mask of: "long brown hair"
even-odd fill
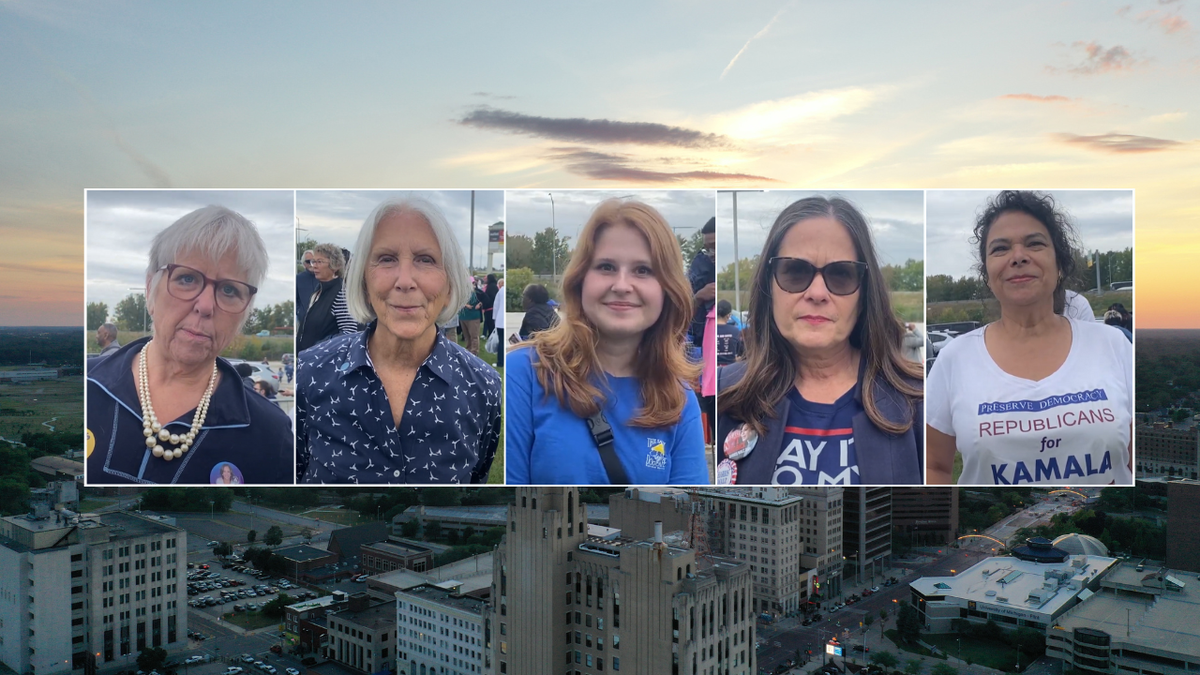
[[[853,240],[859,260],[868,264],[862,285],[857,322],[849,338],[851,345],[860,350],[865,366],[861,395],[865,412],[875,426],[888,433],[899,434],[908,431],[912,425],[911,413],[902,424],[887,420],[879,411],[872,382],[880,376],[911,402],[924,396],[921,386],[912,382],[924,378],[921,366],[904,358],[900,350],[905,331],[892,312],[888,291],[875,253],[869,226],[864,218],[852,204],[840,198],[829,199],[818,196],[800,200],[783,209],[770,230],[751,283],[750,312],[746,336],[747,363],[745,377],[719,395],[721,411],[750,425],[760,434],[766,433],[765,419],[774,417],[776,404],[793,388],[799,369],[799,357],[775,324],[772,309],[773,280],[768,260],[777,255],[785,234],[798,222],[817,217],[832,218],[845,227]]]
[[[665,220],[655,209],[641,202],[611,199],[600,203],[579,235],[577,246],[563,276],[563,303],[566,318],[551,329],[537,333],[528,341],[514,347],[535,349],[538,357],[533,366],[540,385],[578,416],[586,419],[599,412],[604,395],[599,385],[603,380],[603,371],[596,354],[598,332],[583,312],[581,295],[584,279],[591,265],[596,242],[605,228],[619,224],[634,227],[648,242],[655,276],[665,294],[660,318],[643,334],[634,363],[644,404],[630,423],[633,427],[653,428],[670,426],[680,421],[687,394],[681,382],[697,380],[699,368],[688,361],[684,351],[685,332],[691,319],[692,293],[684,272],[682,255],[675,237]]]

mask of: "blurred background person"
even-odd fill
[[[722,300],[717,303],[717,330],[716,357],[718,366],[730,365],[743,356],[744,349],[741,330],[731,321],[732,307],[730,301]]]
[[[520,339],[528,339],[535,333],[549,329],[558,324],[559,318],[554,308],[549,303],[551,299],[546,288],[540,284],[529,284],[524,290],[522,296],[522,305],[525,313],[519,331]]]
[[[357,326],[347,308],[343,285],[342,273],[345,268],[345,256],[341,248],[333,244],[318,244],[314,249],[314,256],[311,266],[317,285],[311,295],[303,300],[307,305],[306,316],[298,331],[296,349],[302,351],[335,335],[356,332]]]
[[[468,279],[470,291],[469,297],[459,312],[459,324],[461,328],[466,349],[475,356],[479,356],[480,340],[480,327],[483,316],[483,304],[480,298],[481,291],[476,287],[475,279],[472,275]]]
[[[101,350],[98,356],[105,356],[119,350],[121,346],[117,340],[118,332],[117,327],[111,323],[103,323],[97,330],[97,340]]]

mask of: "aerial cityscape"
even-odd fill
[[[913,675],[989,674],[1003,672],[1192,673],[1200,656],[1196,586],[1200,563],[1200,482],[1190,479],[1146,479],[1133,489],[799,488],[647,488],[319,489],[85,488],[60,470],[44,487],[32,489],[29,511],[0,519],[0,662],[13,673],[183,673],[187,675],[315,674],[550,673],[784,673],[903,672]]]

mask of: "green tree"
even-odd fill
[[[571,251],[566,237],[558,236],[554,229],[548,227],[534,236],[532,251],[534,271],[538,274],[561,274],[570,256]]]
[[[749,288],[754,273],[757,268],[760,256],[756,254],[751,258],[744,258],[739,261],[738,272],[740,287],[743,291]],[[730,262],[717,274],[718,289],[734,291],[734,263]]]
[[[264,615],[273,618],[281,618],[284,614],[286,606],[293,604],[293,600],[287,593],[280,593],[277,597],[266,604],[261,610]]]
[[[694,259],[696,254],[704,248],[704,236],[701,230],[701,227],[697,227],[691,236],[686,239],[680,238],[681,251],[685,267]]]
[[[907,675],[919,675],[923,669],[923,662],[919,659],[914,659],[906,660],[904,671]]]
[[[890,670],[895,668],[899,662],[897,656],[889,651],[884,650],[873,653],[870,657],[870,661],[882,667]]]
[[[320,243],[311,238],[306,238],[303,240],[297,240],[295,245],[296,247],[296,253],[295,257],[296,263],[296,274],[305,271],[301,262],[304,251],[315,248]]]
[[[897,616],[897,628],[902,636],[911,639],[916,638],[919,634],[921,626],[919,616],[917,610],[907,602],[901,602]]]
[[[931,671],[931,675],[958,675],[958,670],[947,663],[941,662],[934,665]]]
[[[404,538],[411,538],[416,537],[420,529],[420,524],[415,518],[404,522],[401,526],[401,533]]]
[[[532,268],[534,263],[533,250],[533,240],[524,235],[510,235],[506,237],[505,247],[506,273],[511,273],[512,268]]]
[[[302,538],[307,542],[312,539],[314,535],[314,531],[308,527],[303,527],[300,534]]]
[[[252,529],[247,532],[247,542],[252,543],[256,541],[257,537],[257,530]]]
[[[462,492],[456,488],[426,488],[421,493],[421,503],[426,506],[459,506]]]
[[[166,650],[160,647],[149,647],[142,650],[137,659],[138,668],[143,671],[147,672],[161,668],[166,661],[168,656]]]
[[[220,542],[213,550],[214,554],[221,556],[228,556],[232,554],[233,550],[232,545],[228,542]]]
[[[269,528],[264,537],[264,543],[269,546],[277,546],[282,543],[283,535],[281,528],[276,525],[274,525]]]
[[[863,624],[866,629],[869,629],[875,620],[871,614],[865,614],[862,621]]]
[[[525,287],[534,282],[534,276],[533,271],[527,268],[510,268],[505,271],[506,283],[504,290],[506,294],[505,303],[505,310],[515,312],[522,311],[522,296]]]
[[[424,528],[425,534],[425,540],[430,541],[440,539],[442,535],[442,528],[440,522],[436,521],[427,522]]]
[[[93,331],[100,327],[107,320],[108,308],[106,303],[101,302],[87,303],[86,316],[86,330]]]
[[[114,317],[119,330],[146,332],[152,323],[146,311],[145,296],[141,293],[128,295],[117,304]]]

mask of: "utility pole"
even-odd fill
[[[738,193],[743,192],[766,192],[763,190],[718,190],[718,192],[732,193],[733,221],[734,267],[735,297],[734,306],[740,317],[740,259],[738,243],[738,230],[737,197]],[[760,261],[759,264],[763,264],[767,261]]]
[[[556,285],[556,281],[557,235],[555,209],[555,205],[552,193],[548,193],[552,203],[552,232],[553,238],[551,250],[552,266],[552,283]]]
[[[470,240],[468,267],[472,269],[474,262],[473,256],[475,223],[475,191],[471,189],[470,232],[469,242]]]

